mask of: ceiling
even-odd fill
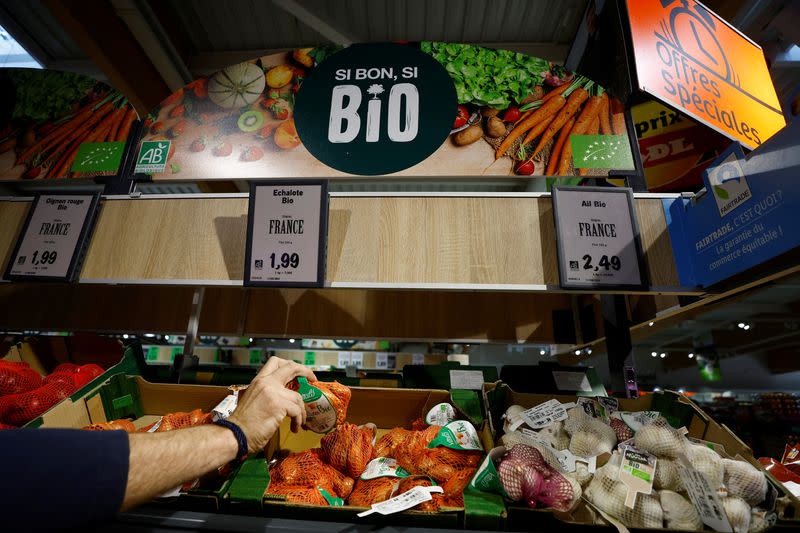
[[[588,0],[167,0],[4,0],[0,5],[0,23],[46,68],[77,71],[108,80],[125,92],[124,70],[136,70],[137,79],[160,77],[165,91],[176,90],[198,75],[210,73],[222,67],[272,51],[319,44],[401,40],[444,40],[477,43],[517,50],[556,61],[563,60],[585,10]],[[800,62],[788,60],[785,53],[797,39],[798,28],[786,21],[796,19],[799,3],[786,0],[710,0],[705,3],[762,44],[769,58],[775,58],[773,77],[780,92],[788,93],[800,83]],[[125,62],[138,53],[150,64],[151,72],[136,66],[135,61]],[[126,53],[115,56],[113,49],[127,45]],[[109,33],[105,42],[100,33]]]

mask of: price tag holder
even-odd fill
[[[57,281],[68,282],[74,281],[79,271],[94,224],[99,204],[100,193],[90,194],[58,193],[60,194],[41,194],[36,196],[30,209],[24,226],[5,272],[5,278],[11,280]]]
[[[632,189],[626,188],[575,187],[553,187],[553,206],[556,228],[560,283],[563,289],[614,290],[644,289],[647,285],[642,249]]]
[[[389,360],[388,353],[384,352],[377,352],[375,355],[376,362],[375,363],[375,369],[385,370],[389,368],[389,363],[388,365]]]
[[[301,287],[322,287],[324,283],[324,272],[327,232],[328,208],[327,181],[292,180],[251,182],[250,187],[244,280],[244,286]]]

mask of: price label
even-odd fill
[[[415,365],[424,365],[425,363],[425,358],[424,354],[420,353],[415,353],[413,354],[412,355],[412,364]]]
[[[563,404],[556,399],[552,399],[520,413],[520,419],[511,426],[512,431],[516,429],[523,423],[527,424],[531,429],[540,429],[549,426],[558,421],[567,419],[567,409],[575,405]]]
[[[6,278],[14,280],[41,280],[72,281],[77,273],[96,213],[99,201],[100,194],[73,194],[66,193],[55,195],[43,194],[36,197],[29,212],[23,231],[9,262],[6,272]]]
[[[482,371],[450,370],[450,381],[451,389],[482,390],[484,381]]]
[[[351,352],[350,359],[350,364],[355,367],[359,369],[363,369],[363,352]]]
[[[556,225],[560,278],[562,287],[572,289],[623,288],[643,288],[645,284],[643,274],[644,270],[639,232],[632,190],[623,188],[569,187],[553,187],[553,203]]]
[[[338,360],[337,367],[341,368],[345,368],[351,364],[351,356],[350,352],[338,352]]]
[[[327,218],[328,204],[327,181],[271,181],[251,183],[248,216],[244,284],[248,286],[284,286],[319,287],[323,285],[324,277],[325,241],[327,237]]]
[[[379,352],[375,354],[376,361],[375,364],[376,369],[388,369],[388,353],[383,352]]]

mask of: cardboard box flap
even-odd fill
[[[259,456],[253,458],[247,459],[241,466],[229,486],[227,496],[232,503],[245,503],[260,506],[270,479],[268,465],[263,456]]]
[[[397,389],[386,389],[353,387],[351,399],[347,415],[347,421],[359,425],[371,422],[379,428],[410,427],[411,422],[417,418],[423,417],[436,404],[450,401],[450,396],[448,392],[443,390]]]

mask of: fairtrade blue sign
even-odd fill
[[[746,159],[738,143],[731,145],[706,171],[703,177],[707,193],[695,201],[684,199],[664,201],[670,235],[682,285],[707,287],[788,251],[800,245],[800,234],[796,227],[800,221],[800,181],[797,176],[800,165],[800,151],[796,148],[800,135],[800,120],[775,135]]]

